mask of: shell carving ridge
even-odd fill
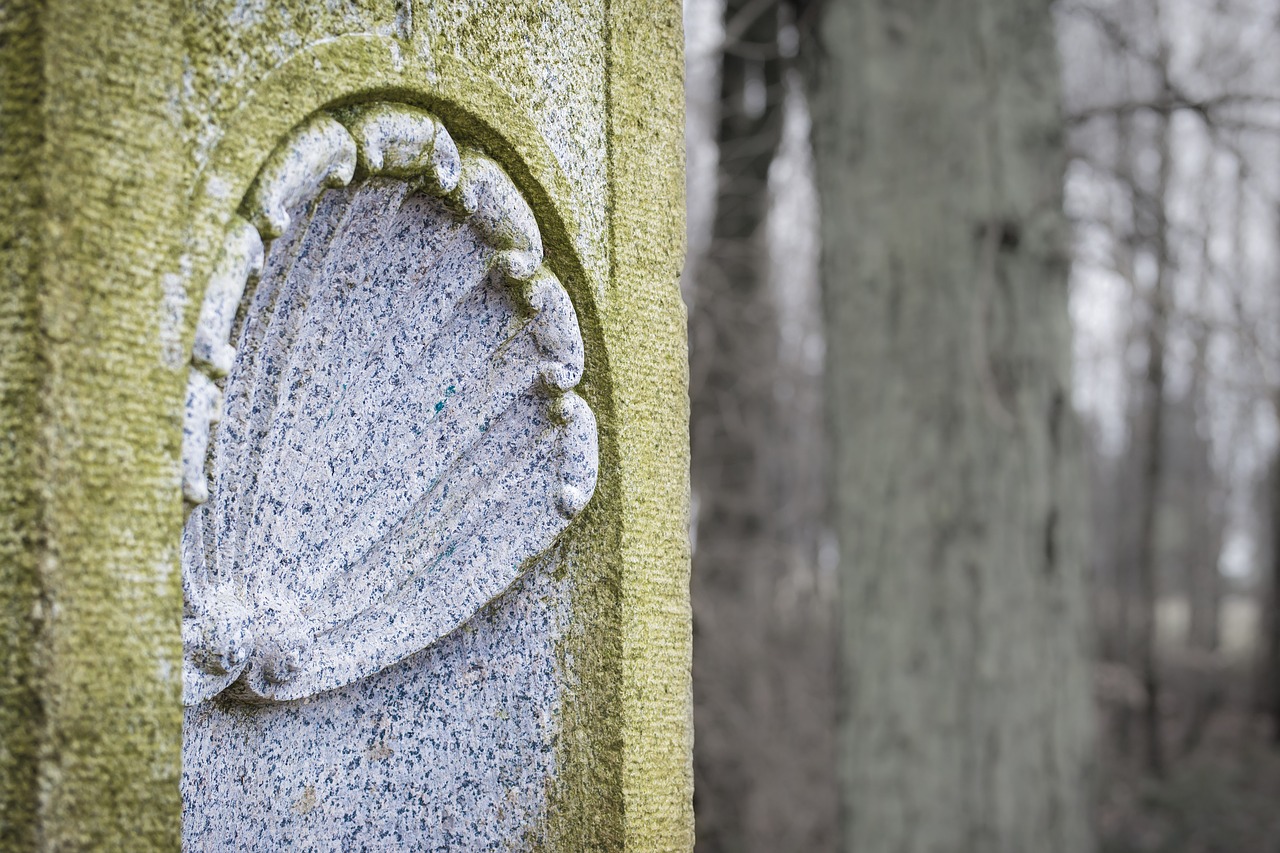
[[[574,391],[584,372],[584,348],[576,313],[564,287],[543,263],[543,244],[533,212],[499,165],[480,154],[460,149],[436,117],[411,106],[381,103],[317,115],[296,129],[266,161],[231,225],[201,309],[189,380],[183,446],[184,494],[191,506],[182,537],[184,704],[197,704],[225,691],[248,701],[297,700],[369,676],[437,642],[510,586],[533,557],[547,549],[590,499],[598,472],[596,421],[589,407]]]

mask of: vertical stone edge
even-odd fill
[[[683,53],[682,5],[675,0],[610,0],[607,6],[608,69],[607,124],[611,282],[603,301],[604,332],[614,380],[622,499],[621,556],[623,823],[627,851],[688,851],[693,847],[692,772],[691,615],[689,603],[689,542],[688,373],[685,311],[677,285],[684,254]]]
[[[181,9],[176,0],[45,0],[42,25],[45,98],[42,117],[40,229],[47,249],[40,259],[38,294],[43,354],[41,509],[45,541],[40,551],[41,620],[38,653],[43,715],[38,777],[40,841],[46,850],[178,850],[180,837],[181,687],[179,539],[182,515],[178,467],[187,330],[193,317],[181,261],[191,174],[180,99],[184,48]]]
[[[38,595],[38,553],[42,537],[38,485],[38,416],[41,377],[37,264],[40,248],[38,205],[41,193],[38,171],[42,126],[43,83],[39,1],[0,3],[0,173],[0,287],[0,850],[33,849],[38,834],[36,782],[42,713],[34,656],[37,642],[34,614]]]

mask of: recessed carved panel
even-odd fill
[[[382,104],[316,116],[295,131],[266,162],[227,234],[224,252],[207,289],[196,334],[184,436],[184,493],[192,506],[183,534],[184,623],[184,703],[195,704],[226,690],[254,701],[297,699],[361,679],[435,643],[509,586],[532,557],[545,550],[591,498],[597,474],[596,423],[588,406],[573,391],[582,375],[584,352],[576,314],[564,288],[543,263],[542,243],[533,213],[496,162],[457,147],[439,120],[415,107]]]

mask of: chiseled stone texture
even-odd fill
[[[556,277],[544,269],[537,227],[507,177],[489,160],[453,153],[453,195],[464,217],[402,179],[374,178],[345,189],[332,189],[279,218],[285,233],[272,244],[260,285],[245,300],[235,356],[221,390],[209,364],[193,368],[185,454],[195,506],[183,535],[185,702],[205,700],[234,682],[254,698],[277,700],[300,699],[372,674],[444,637],[512,583],[524,562],[547,548],[584,506],[594,490],[598,458],[595,418],[573,389],[583,374],[583,346],[573,306]],[[206,479],[207,428],[219,420]],[[522,247],[499,251],[493,241]]]
[[[343,842],[342,812],[325,826],[337,793],[322,782],[336,756],[360,753],[369,763],[334,776],[378,785],[425,768],[431,782],[396,795],[432,797],[400,815],[377,797],[351,818],[382,832],[419,830],[423,844],[524,850],[687,850],[692,842],[690,739],[685,335],[678,289],[683,234],[680,7],[676,0],[325,0],[15,0],[1,5],[0,99],[12,121],[0,122],[0,172],[17,180],[0,208],[7,289],[0,299],[0,421],[18,444],[0,450],[0,539],[3,644],[0,846],[171,852],[179,844],[180,822],[218,821],[222,835],[189,828],[188,849],[214,849],[239,832],[251,849],[378,849],[371,843]],[[195,360],[214,387],[230,363],[221,335],[237,283],[210,284],[251,183],[276,145],[310,116],[376,100],[406,103],[436,114],[457,138],[500,163],[533,210],[547,246],[547,263],[572,297],[584,340],[585,372],[577,390],[599,419],[600,482],[592,502],[513,588],[444,640],[374,675],[304,699],[255,705],[224,695],[187,711],[186,807],[179,799],[182,668],[180,547],[185,497],[198,501],[199,454],[182,470],[184,411]],[[371,692],[415,722],[377,740],[383,718],[365,715]],[[208,318],[219,334],[196,338],[207,290],[222,294]],[[334,724],[315,748],[304,744],[331,702]],[[448,819],[442,804],[474,806]]]
[[[405,14],[385,15],[392,4],[360,4],[349,9],[369,19],[363,27],[345,23],[325,34],[327,12],[302,15],[268,4],[215,2],[200,5],[195,18],[211,37],[202,37],[184,86],[182,100],[197,142],[194,151],[206,200],[236,199],[262,163],[261,153],[319,108],[341,109],[372,100],[360,90],[390,90],[397,94],[372,99],[404,100],[435,112],[462,145],[475,146],[507,168],[534,210],[548,242],[548,263],[573,295],[586,339],[587,373],[581,394],[594,406],[607,404],[612,387],[601,343],[597,300],[604,299],[611,276],[607,227],[607,14],[602,1],[398,4]],[[609,848],[622,844],[624,794],[618,782],[625,724],[617,676],[619,623],[617,530],[623,519],[615,480],[611,493],[571,534],[550,568],[563,590],[558,605],[574,612],[563,635],[518,640],[536,643],[558,665],[559,692],[543,697],[560,733],[554,753],[561,770],[544,773],[536,790],[526,785],[520,795],[541,804],[533,813],[547,820],[548,845],[556,849]],[[683,475],[673,480],[676,515],[684,513]],[[666,668],[654,684],[668,695],[666,681],[686,674]],[[684,595],[678,571],[670,576],[673,595]],[[663,201],[663,207],[679,210],[678,197]],[[658,405],[682,407],[679,396]],[[650,280],[670,283],[673,272]],[[683,549],[667,550],[678,563]],[[682,427],[673,433],[678,448]]]
[[[554,579],[545,559],[505,594],[446,640],[379,674],[331,692],[293,702],[253,705],[223,698],[188,709],[184,728],[183,821],[184,848],[193,851],[285,851],[388,850],[456,851],[529,850],[542,843],[548,781],[554,771],[560,692],[555,647],[565,613],[566,583]]]
[[[183,81],[184,105],[195,134],[196,162],[205,162],[225,132],[225,119],[238,108],[259,79],[334,36],[372,35],[396,41],[403,62],[419,62],[424,86],[456,83],[457,61],[478,69],[530,118],[539,136],[548,143],[557,165],[573,188],[572,198],[565,199],[579,225],[571,235],[575,250],[601,290],[607,273],[607,241],[600,239],[606,227],[607,16],[605,0],[354,0],[296,3],[262,0],[200,0],[189,13],[197,52]],[[490,95],[473,87],[469,95],[478,100]],[[494,128],[499,133],[513,133],[511,124]],[[505,111],[505,103],[490,106]]]
[[[344,112],[357,137],[361,168],[406,176],[362,178],[346,188],[357,161],[357,143],[335,119],[320,113],[288,136],[264,166],[243,208],[269,244],[259,283],[245,295],[233,330],[230,366],[196,352],[187,414],[192,508],[183,536],[186,654],[183,797],[186,849],[522,849],[542,836],[561,698],[558,645],[569,610],[568,584],[553,579],[554,560],[540,560],[534,578],[475,615],[509,587],[584,506],[596,484],[596,424],[588,407],[571,391],[583,374],[583,347],[574,309],[559,282],[546,270],[536,222],[514,186],[491,160],[458,150],[433,115],[383,102]],[[196,339],[211,338],[207,353],[221,351],[228,294],[243,288],[209,287]],[[259,264],[233,224],[225,269],[247,273]],[[218,422],[205,454],[209,420]]]

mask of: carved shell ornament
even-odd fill
[[[584,348],[574,308],[558,279],[544,266],[541,238],[533,213],[507,175],[490,158],[458,148],[438,118],[413,107],[384,103],[315,115],[289,135],[267,159],[227,232],[223,254],[208,285],[198,321],[186,405],[183,448],[184,495],[191,506],[182,538],[184,704],[197,704],[229,688],[239,697],[257,701],[298,699],[369,676],[435,643],[511,585],[532,557],[546,550],[591,497],[597,478],[597,432],[593,413],[573,390],[583,373]]]

